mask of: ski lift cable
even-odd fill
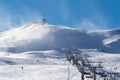
[[[80,72],[78,71],[69,78],[71,79],[72,78]]]
[[[73,78],[73,77],[79,73],[79,71],[78,71],[72,75],[70,77],[70,67],[68,63],[68,79],[66,80],[69,80]]]

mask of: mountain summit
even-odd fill
[[[111,52],[109,51],[116,52],[120,52],[119,48],[120,46],[120,36],[119,29],[117,30],[111,30],[95,32],[88,32],[83,30],[79,30],[77,29],[60,26],[45,24],[38,23],[34,22],[35,23],[28,24],[21,27],[16,28],[8,31],[2,32],[0,35],[0,51],[15,52],[22,52],[31,51],[42,50],[57,49],[64,48],[66,46],[72,46],[77,48],[86,49],[97,49],[106,51]]]

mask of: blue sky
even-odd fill
[[[46,18],[48,22],[48,23],[56,25],[62,25],[71,27],[76,28],[91,30],[100,29],[104,29],[119,28],[120,26],[120,0],[0,0],[0,30],[2,31],[10,29],[16,27],[18,27],[27,23],[29,23],[34,19],[39,21],[42,18]]]

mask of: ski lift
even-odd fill
[[[92,75],[88,75],[88,76],[85,77],[87,78],[93,78],[93,76]]]
[[[85,71],[84,70],[84,75],[90,75],[92,73]]]
[[[99,72],[98,74],[102,77],[107,77],[107,72],[103,71],[105,72]]]
[[[90,75],[91,74],[90,70],[86,67],[84,67],[84,74],[86,75]]]

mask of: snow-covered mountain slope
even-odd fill
[[[107,45],[111,44],[111,43],[115,42],[120,39],[120,35],[117,35],[109,37],[104,40],[103,41],[104,44]]]
[[[96,49],[80,49],[82,52],[83,57],[88,59],[89,61],[98,62],[104,62],[102,63],[103,69],[105,69],[110,71],[119,72],[120,72],[120,62],[119,64],[120,60],[120,54],[113,54],[109,53],[101,52]]]
[[[68,66],[64,65],[14,65],[12,66],[0,66],[0,80],[67,80],[68,78]],[[69,80],[78,80],[80,78],[80,74],[75,67],[71,66],[69,66],[70,70],[70,77],[73,77]],[[23,69],[21,69],[21,66],[23,66]],[[76,73],[77,71],[77,75]]]
[[[0,55],[0,75],[0,80],[14,80],[12,79],[19,80],[34,80],[32,79],[39,80],[64,80],[68,79],[69,74],[68,67],[69,65],[70,73],[71,80],[76,80],[80,79],[81,74],[80,74],[75,66],[72,66],[72,64],[67,62],[67,61],[64,54],[60,51],[54,50],[48,50],[46,51],[33,51],[25,52],[17,54],[13,53],[7,53],[1,52]],[[119,72],[120,70],[120,63],[119,65],[120,59],[120,54],[113,54],[105,53],[101,52],[96,49],[80,49],[82,56],[82,57],[91,61],[99,61],[103,62],[102,65],[103,67],[104,65],[104,69],[112,71]],[[93,80],[91,79],[84,79],[87,80]],[[103,80],[105,79],[100,79]],[[62,54],[64,55],[61,55]]]
[[[33,51],[25,52],[17,54],[5,52],[1,52],[0,55],[0,65],[18,65],[23,64],[21,65],[25,64],[23,65],[28,64],[46,64],[44,65],[48,64],[46,65],[50,64],[52,64],[56,65],[54,64],[58,65],[63,64],[61,65],[65,64],[66,59],[65,58],[65,54],[64,54],[60,51],[52,50],[49,50],[45,51]]]
[[[66,27],[51,25],[47,25],[49,24],[42,25],[38,23],[37,23],[28,24],[24,26],[7,31],[0,34],[0,51],[7,52],[18,52],[35,51],[41,50],[56,49],[60,49],[66,46],[71,46],[83,49],[96,49],[103,50],[109,52],[120,52],[120,49],[118,48],[120,45],[119,46],[120,40],[119,42],[120,36],[120,34],[119,29],[114,30],[110,30],[95,32],[89,32],[82,30],[75,29]]]
[[[82,57],[84,57],[94,61],[100,61],[104,62],[103,64],[104,68],[110,70],[112,69],[114,71],[115,67],[119,68],[120,66],[119,61],[120,63],[120,55],[118,54],[112,54],[112,52],[115,52],[120,53],[120,48],[119,50],[120,44],[120,36],[119,29],[113,30],[109,30],[93,32],[89,32],[82,30],[75,29],[66,27],[51,25],[48,24],[42,25],[38,23],[31,24],[28,24],[24,26],[13,29],[8,31],[2,32],[0,34],[0,80],[11,80],[15,79],[16,80],[34,80],[32,79],[39,80],[65,80],[69,77],[68,70],[68,65],[69,65],[71,72],[70,71],[71,76],[75,75],[74,76],[71,80],[77,80],[81,77],[79,73],[76,77],[76,72],[78,73],[77,69],[76,68],[71,66],[66,60],[64,52],[61,49],[67,46],[71,46],[81,50],[82,54]],[[117,69],[119,73],[120,69]],[[111,68],[114,66],[115,64],[114,68]],[[24,67],[23,69],[21,68]]]
[[[111,30],[107,31],[109,34],[109,36],[104,39],[103,42],[104,45],[107,46],[107,51],[109,52],[113,52],[120,53],[120,48],[119,50],[120,44],[120,29],[114,29],[116,30]]]
[[[61,51],[52,50],[48,50],[46,51],[32,51],[20,53],[19,54],[9,53],[1,52],[0,55],[0,80],[34,80],[32,79],[37,80],[67,80],[68,78],[68,66],[70,70],[70,76],[71,80],[78,80],[80,76],[80,74],[77,69],[77,68],[73,66],[69,63],[67,61],[65,57],[65,55],[61,55]]]

